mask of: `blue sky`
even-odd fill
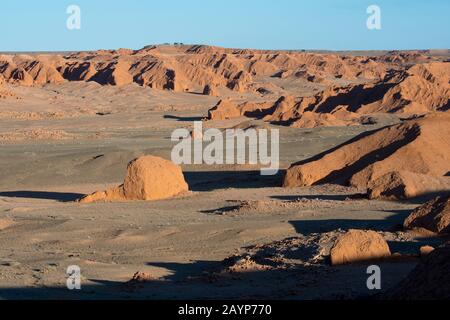
[[[3,0],[0,15],[0,28],[2,36],[0,51],[47,51],[109,49],[122,47],[137,49],[149,44],[172,42],[182,42],[188,44],[208,44],[229,47],[273,49],[314,49],[351,50],[450,48],[450,1],[446,0],[238,0],[86,0],[43,0],[37,1]],[[367,7],[373,3],[382,9],[382,30],[371,30],[366,29]],[[66,7],[76,3],[81,9],[81,30],[67,30],[66,25]]]

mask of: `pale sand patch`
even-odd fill
[[[0,231],[4,230],[12,226],[13,224],[14,226],[14,221],[12,219],[6,218],[0,218]]]

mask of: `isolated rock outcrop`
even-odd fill
[[[241,116],[241,112],[237,105],[229,99],[225,99],[219,101],[216,106],[209,110],[208,115],[208,119],[211,120],[226,120],[234,118],[237,118]]]
[[[429,245],[426,246],[422,246],[420,249],[420,255],[423,257],[428,255],[435,250],[435,248],[431,246],[427,246]]]
[[[353,230],[349,230],[349,231],[337,239],[336,242],[331,250],[331,261],[332,265],[340,265],[375,260],[389,257],[391,254],[389,247],[385,239],[379,234],[373,231]]]
[[[281,96],[273,105],[271,109],[269,114],[264,117],[264,120],[272,122],[286,123],[299,116],[299,113],[295,114],[297,103],[295,97],[291,96]]]
[[[397,200],[408,199],[423,196],[435,195],[443,192],[450,191],[450,177],[436,177],[428,175],[414,173],[406,171],[396,171],[394,172],[390,172],[375,180],[370,182],[368,186],[368,195],[370,199],[378,199]]]
[[[181,168],[170,161],[158,157],[150,156],[144,156],[130,162],[128,166],[124,184],[120,186],[104,191],[94,193],[85,197],[80,200],[81,203],[88,203],[102,201],[120,201],[143,200],[147,201],[164,199],[172,197],[182,193],[188,191],[188,186],[184,178]]]
[[[304,112],[299,118],[292,122],[291,127],[308,129],[307,128],[325,127],[344,126],[350,125],[355,123],[349,119],[340,118],[335,115],[331,113],[324,113]]]
[[[400,171],[406,171],[418,174],[440,177],[446,176],[450,171],[450,125],[450,114],[446,112],[438,112],[405,121],[401,123],[374,131],[362,134],[339,146],[310,159],[294,164],[288,169],[283,182],[283,187],[309,186],[322,183],[336,183],[347,184],[359,188],[366,188],[378,179],[391,172]]]
[[[415,229],[420,228],[425,229],[432,232],[441,234],[450,232],[450,196],[440,196],[426,203],[415,210],[411,214],[404,222],[404,227],[407,229]]]

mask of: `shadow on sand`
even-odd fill
[[[339,219],[317,220],[310,220],[288,221],[295,228],[296,232],[305,235],[309,235],[315,233],[324,233],[340,229],[346,230],[351,229],[359,229],[381,231],[396,231],[401,230],[404,220],[408,217],[412,210],[399,210],[393,212],[394,214],[385,219],[374,220],[360,219]]]
[[[182,122],[192,122],[201,121],[205,118],[200,116],[198,117],[183,117],[172,115],[164,115],[164,119],[171,119],[176,120]]]
[[[339,268],[339,276],[335,272],[332,276],[320,266],[300,266],[290,269],[279,269],[252,271],[241,273],[215,275],[204,270],[205,264],[219,265],[215,262],[205,261],[198,261],[190,264],[176,263],[149,263],[153,265],[167,267],[173,275],[158,279],[150,279],[144,282],[138,281],[121,282],[102,279],[89,279],[89,284],[81,285],[81,290],[69,290],[65,287],[18,287],[0,289],[0,299],[13,300],[158,300],[165,299],[169,300],[254,299],[295,299],[299,300],[315,298],[324,299],[356,299],[367,298],[374,293],[367,290],[366,283],[367,278],[365,265],[343,267]],[[393,278],[398,282],[405,276],[405,268],[393,268],[388,266],[384,269],[386,282]]]
[[[148,267],[165,268],[169,274],[161,278],[152,278],[150,273],[148,279],[123,282],[104,279],[92,279],[78,291],[71,291],[63,287],[42,287],[0,288],[0,299],[50,299],[77,300],[112,299],[116,300],[139,299],[153,300],[168,299],[180,300],[231,299],[296,299],[300,300],[319,299],[374,299],[374,292],[367,290],[367,267],[374,261],[363,261],[350,265],[331,267],[327,261],[317,264],[296,264],[289,268],[276,268],[279,260],[274,260],[270,249],[262,247],[251,255],[260,265],[270,267],[256,270],[251,269],[244,272],[228,272],[225,267],[235,265],[235,258],[222,261],[207,261],[199,260],[187,263],[165,262],[147,262]],[[402,259],[396,258],[376,262],[383,269],[383,290],[376,294],[381,294],[400,283],[416,265],[419,260],[417,255],[421,246],[428,244],[437,246],[445,240],[440,238],[426,238],[411,242],[389,241],[391,252],[398,252],[406,256]],[[298,232],[306,235],[310,233],[332,231],[338,229],[358,228],[379,230],[388,229],[400,221],[408,214],[408,210],[401,210],[384,220],[373,221],[336,219],[332,220],[290,221]],[[277,251],[290,261],[307,259],[315,252],[309,252],[310,247],[282,247]]]
[[[192,191],[211,191],[220,189],[237,188],[245,189],[254,188],[264,188],[277,187],[281,186],[281,183],[284,172],[280,171],[276,176],[262,176],[260,171],[193,171],[191,172],[184,172],[184,176]]]
[[[327,195],[294,195],[284,196],[280,195],[272,196],[271,198],[278,200],[287,201],[295,201],[303,199],[311,200],[334,201],[345,201],[349,200],[368,199],[368,198],[367,194],[362,194],[357,193],[359,194],[349,194]]]
[[[9,191],[5,192],[0,192],[0,197],[17,198],[37,199],[48,200],[52,200],[62,202],[72,202],[82,198],[86,194],[70,193],[53,192],[39,191]]]
[[[332,267],[327,264],[319,265],[305,265],[299,264],[290,268],[282,268],[255,270],[251,270],[241,273],[217,273],[226,267],[226,263],[215,261],[203,261],[199,260],[191,263],[149,262],[148,266],[168,269],[170,275],[160,278],[149,278],[144,281],[132,280],[126,282],[114,281],[103,279],[89,279],[89,284],[82,285],[82,289],[71,291],[64,287],[44,287],[0,288],[0,299],[19,300],[27,299],[92,300],[112,299],[116,300],[139,299],[152,300],[171,299],[175,300],[244,299],[340,299],[370,299],[374,294],[366,288],[367,266],[373,262],[363,262],[351,265]],[[379,261],[383,269],[383,291],[399,283],[414,267],[418,260],[411,259],[407,261]],[[265,253],[261,252],[258,263],[266,264],[263,259]],[[411,251],[411,247],[406,242],[404,250]],[[274,262],[267,259],[267,267]],[[289,253],[299,254],[298,250]]]

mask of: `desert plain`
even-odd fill
[[[3,53],[0,57],[0,299],[10,299],[373,299],[386,297],[407,298],[408,278],[422,268],[429,248],[446,252],[449,206],[440,209],[437,223],[404,223],[411,213],[423,204],[449,192],[450,155],[449,146],[450,52],[446,50],[375,52],[316,52],[227,49],[207,46],[163,45],[134,50],[126,49],[63,53]],[[260,175],[260,165],[181,165],[188,191],[161,200],[79,201],[88,195],[123,184],[129,161],[149,155],[170,160],[173,147],[172,132],[181,128],[192,129],[195,121],[203,121],[204,128],[279,129],[280,172],[273,176]],[[377,260],[335,264],[329,259],[337,240],[350,230],[373,231],[387,243],[389,255],[377,256]],[[68,290],[66,269],[73,264],[81,268],[82,290]],[[367,267],[376,264],[382,271],[382,290],[369,290]],[[432,297],[440,291],[423,291],[416,297]],[[448,295],[450,284],[447,277],[439,280]],[[154,189],[165,188],[163,181],[149,182]]]

